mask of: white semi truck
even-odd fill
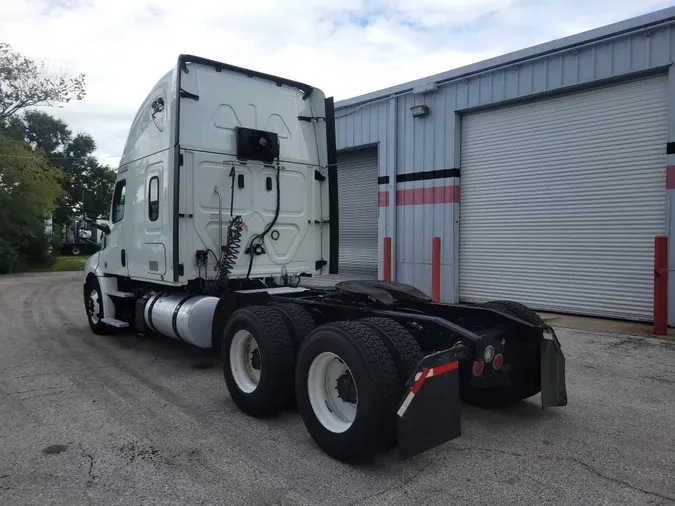
[[[347,280],[322,289],[308,287],[306,281],[338,272],[337,177],[333,101],[310,85],[190,55],[179,56],[176,66],[159,80],[140,107],[131,127],[117,175],[108,224],[93,225],[104,233],[103,247],[87,261],[84,274],[84,302],[90,327],[97,335],[128,326],[141,333],[153,332],[197,346],[221,350],[225,385],[233,402],[246,414],[263,418],[295,403],[309,432],[320,448],[336,459],[351,461],[369,457],[396,444],[405,458],[460,436],[460,400],[493,409],[541,393],[542,407],[566,405],[564,358],[555,334],[533,311],[512,301],[496,301],[479,305],[434,304],[425,294],[408,285],[372,280]]]

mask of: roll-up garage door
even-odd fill
[[[462,121],[460,230],[460,300],[475,302],[504,298],[519,301],[540,310],[650,321],[652,317],[653,265],[653,239],[665,231],[665,148],[667,140],[667,77],[657,76],[542,100],[465,115]]]
[[[364,278],[378,278],[378,179],[377,147],[346,152],[338,153],[338,191],[339,213],[339,274],[349,276]]]

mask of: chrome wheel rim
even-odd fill
[[[89,297],[88,312],[90,318],[93,324],[97,324],[100,320],[99,316],[100,314],[100,297],[97,290],[93,289],[90,293]]]

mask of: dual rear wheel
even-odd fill
[[[354,321],[340,321],[316,327],[310,313],[299,305],[285,304],[281,306],[255,306],[240,309],[232,315],[224,332],[222,344],[224,378],[232,399],[242,411],[253,416],[269,416],[296,403],[308,431],[320,448],[334,458],[345,462],[369,458],[395,444],[396,424],[395,411],[402,394],[405,382],[423,357],[422,351],[415,339],[399,323],[383,318],[370,318]]]

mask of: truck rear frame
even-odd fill
[[[407,458],[461,436],[461,401],[489,409],[504,407],[541,393],[542,408],[566,405],[565,360],[555,332],[527,307],[508,301],[471,305],[438,304],[410,285],[372,280],[338,282],[334,289],[321,290],[279,286],[226,292],[217,298],[172,291],[147,291],[147,287],[127,286],[128,296],[113,296],[118,312],[139,333],[155,332],[220,351],[224,377],[231,398],[242,411],[255,417],[267,417],[296,404],[313,438],[324,451],[338,460],[353,461],[371,457],[397,444],[401,456]],[[378,411],[361,414],[356,407],[351,424],[360,416],[357,435],[352,436],[347,429],[337,433],[325,416],[322,423],[308,392],[313,389],[307,365],[316,359],[310,346],[313,340],[330,342],[328,351],[357,372],[364,365],[378,371],[382,377],[364,379],[354,372],[351,378],[357,392],[369,389],[364,382],[382,383],[366,396],[369,403],[379,405]],[[195,321],[203,328],[202,306],[187,307],[195,301],[211,302],[210,343],[198,342],[194,336]],[[337,379],[326,376],[324,382],[334,381],[325,388],[341,389]],[[344,345],[355,351],[352,357],[344,357]],[[324,403],[339,402],[327,394],[322,397]],[[242,341],[242,331],[250,341]]]

